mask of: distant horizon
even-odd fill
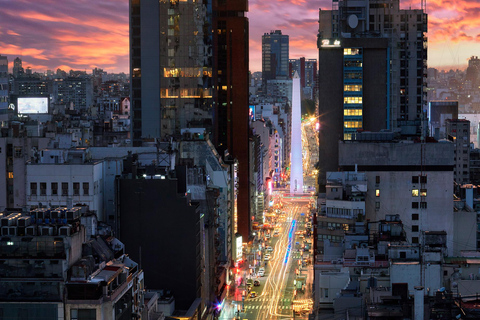
[[[80,1],[66,0],[50,5],[50,0],[24,0],[20,1],[10,1],[1,8],[0,15],[0,54],[9,56],[9,70],[12,70],[13,61],[18,55],[24,63],[24,68],[30,66],[34,72],[42,72],[59,68],[63,70],[90,70],[97,67],[111,73],[129,73],[129,21],[127,0],[112,0]],[[272,30],[281,30],[283,34],[290,35],[290,59],[302,57],[318,59],[318,50],[316,46],[316,36],[318,32],[318,9],[327,10],[332,9],[332,0],[307,1],[303,0],[273,0],[269,2],[258,0],[250,0],[247,15],[249,19],[250,70],[261,73],[261,36]],[[454,8],[448,0],[435,0],[427,4],[429,26],[428,39],[428,66],[440,70],[464,70],[468,64],[468,59],[480,51],[480,25],[477,21],[480,6],[467,0],[456,0]],[[420,8],[420,0],[401,0],[401,8]]]

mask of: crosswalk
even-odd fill
[[[262,298],[258,298],[254,300],[257,302],[271,301],[273,299],[264,297]],[[287,298],[283,298],[278,300],[280,302],[291,302],[291,299]]]
[[[253,306],[247,305],[246,307],[245,305],[245,310],[255,310],[268,309],[271,307],[268,305],[259,305]],[[292,308],[290,305],[284,306],[279,305],[278,307],[277,305],[277,309],[282,310],[287,310]]]
[[[292,309],[291,308],[291,299],[283,298],[279,300],[277,308],[277,309],[282,310]],[[246,311],[251,310],[251,311],[256,310],[266,309],[270,308],[270,305],[246,305],[245,307]],[[271,301],[271,299],[269,298],[259,298],[254,301],[256,302],[262,302]]]

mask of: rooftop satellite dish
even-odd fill
[[[349,27],[353,29],[357,27],[358,25],[358,17],[356,15],[352,14],[348,17],[348,23]]]

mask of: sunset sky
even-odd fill
[[[109,72],[128,72],[128,0],[0,0],[0,54],[7,55],[11,64],[16,56],[22,58],[24,67],[30,66],[34,71],[56,70],[58,68],[90,71],[97,66]],[[318,8],[331,9],[331,0],[250,0],[248,17],[250,21],[250,70],[261,71],[261,35],[272,30],[279,30],[290,36],[290,58],[304,57],[317,59],[316,37],[318,26]],[[464,69],[470,56],[480,55],[480,0],[427,0],[427,11],[429,18],[429,38],[428,66],[443,69],[457,68]],[[420,0],[416,1],[401,1],[401,7],[421,8]]]

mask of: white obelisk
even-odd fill
[[[296,71],[293,78],[292,91],[292,106],[291,148],[290,194],[303,193],[303,168],[302,145],[301,116],[301,99],[300,92],[301,88],[300,83],[300,78]]]

